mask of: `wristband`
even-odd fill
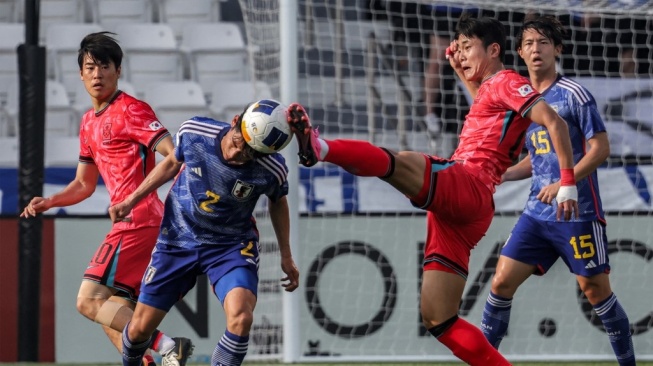
[[[447,60],[455,54],[451,51],[450,47],[447,47],[445,51],[445,56]]]
[[[574,170],[573,168],[570,168],[566,169],[560,169],[560,176],[561,174],[560,185],[563,186],[571,186],[576,184],[576,182],[574,176]]]

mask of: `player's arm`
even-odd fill
[[[268,209],[271,219],[272,224],[277,240],[281,257],[281,265],[283,272],[287,275],[280,281],[289,281],[282,284],[286,291],[292,292],[299,286],[299,273],[293,259],[290,247],[290,220],[288,203],[286,197],[285,195],[274,202],[270,200]]]
[[[157,164],[135,191],[130,194],[125,200],[109,208],[109,213],[113,223],[121,221],[131,212],[131,210],[139,201],[171,179],[181,170],[182,163],[177,160],[174,153],[169,153],[164,160]]]
[[[589,149],[585,155],[574,167],[574,174],[576,181],[582,180],[593,172],[602,164],[606,161],[610,154],[610,147],[607,132],[599,132],[589,139],[587,141]]]
[[[502,175],[502,182],[520,180],[528,178],[532,176],[532,166],[531,162],[530,155],[528,155],[516,164],[508,168],[506,172]]]
[[[610,153],[609,140],[606,132],[599,132],[587,141],[590,148],[589,150],[574,167],[574,176],[576,181],[582,180],[593,172],[606,160]],[[558,181],[542,188],[537,197],[541,201],[545,203],[550,204],[557,194],[560,187],[560,182]]]
[[[20,215],[20,217],[25,217],[36,216],[36,214],[44,212],[53,207],[64,207],[76,204],[91,196],[95,191],[99,177],[99,170],[95,164],[88,164],[78,163],[75,179],[68,184],[64,189],[47,198],[41,197],[34,197]]]
[[[577,191],[574,175],[574,165],[573,156],[567,123],[545,102],[541,100],[533,105],[527,113],[526,117],[546,128],[558,158],[560,169],[560,182],[561,186],[556,197],[558,204],[557,217],[559,220],[564,212],[564,220],[570,220],[573,215],[578,216]]]
[[[165,157],[166,157],[174,151],[174,145],[172,139],[170,135],[168,135],[156,144],[155,149],[158,152]]]
[[[465,78],[462,66],[460,60],[460,52],[458,52],[458,45],[456,41],[452,41],[446,51],[446,57],[449,61],[451,66],[454,70],[465,87],[468,92],[471,94],[472,100],[476,98],[477,93],[480,87],[480,83],[474,81],[470,81]]]

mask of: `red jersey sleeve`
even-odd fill
[[[528,79],[513,71],[505,73],[502,76],[506,78],[503,82],[498,82],[494,84],[494,89],[492,95],[495,103],[501,105],[507,109],[517,112],[523,117],[537,101],[541,99],[541,95],[533,88]]]
[[[168,131],[159,121],[151,107],[147,103],[133,98],[133,101],[127,105],[125,113],[127,114],[130,123],[125,124],[127,134],[134,140],[145,146],[150,150],[154,151],[158,143],[164,138],[169,135]]]
[[[88,143],[88,137],[86,134],[84,126],[87,122],[89,113],[93,113],[92,111],[88,111],[82,118],[79,136],[80,151],[79,156],[79,162],[87,164],[95,164],[92,152],[90,147]]]

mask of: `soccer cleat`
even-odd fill
[[[304,108],[300,104],[294,103],[288,107],[288,122],[297,138],[299,146],[299,152],[298,152],[300,163],[305,166],[308,167],[314,166],[319,160],[320,152],[320,144],[318,140],[319,133],[317,129],[312,127],[310,120]]]
[[[182,337],[174,337],[175,345],[171,350],[164,354],[162,354],[162,366],[185,366],[188,359],[193,353],[194,347],[190,339]]]

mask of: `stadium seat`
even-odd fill
[[[129,82],[146,87],[149,82],[169,81],[182,81],[183,55],[178,49],[172,28],[164,24],[126,24],[121,27],[119,39],[125,54],[123,61],[122,76]]]
[[[184,27],[180,49],[187,54],[189,60],[192,80],[199,82],[205,90],[212,90],[214,84],[227,80],[247,80],[247,49],[240,29],[235,23],[213,23],[191,24]]]
[[[122,25],[129,24],[153,23],[153,6],[151,0],[89,0],[91,5],[93,22],[100,23],[105,29],[116,32],[120,29],[122,34],[127,34],[122,31]]]
[[[79,160],[79,151],[80,141],[78,136],[46,136],[45,143],[44,165],[47,167],[76,167]]]
[[[159,7],[160,22],[170,25],[173,29],[178,40],[181,40],[183,27],[188,24],[219,22],[219,0],[193,0],[190,7],[188,0],[158,0]]]
[[[211,94],[211,102],[209,107],[213,116],[218,119],[223,121],[230,122],[234,115],[242,113],[247,104],[262,98],[274,98],[269,85],[263,82],[243,81],[223,81],[214,85]]]
[[[49,31],[50,25],[57,24],[84,23],[85,19],[85,0],[40,0],[40,20],[39,37],[41,42],[45,42]]]
[[[7,94],[7,89],[10,85],[18,82],[18,71],[17,48],[19,44],[24,43],[25,29],[23,24],[11,23],[0,23],[0,52],[0,106],[6,102]]]
[[[5,23],[11,23],[19,21],[19,14],[18,10],[21,2],[17,0],[0,0],[0,22]]]
[[[4,168],[11,167],[18,167],[19,144],[18,137],[14,136],[15,137],[0,137],[0,167]]]
[[[78,52],[81,40],[87,35],[91,33],[98,32],[103,30],[99,24],[83,23],[71,23],[69,24],[51,24],[48,28],[46,36],[45,44],[50,56],[48,60],[50,63],[50,71],[53,78],[64,85],[69,94],[73,94],[80,83],[80,69],[78,63]]]
[[[145,90],[144,94],[144,98],[150,105],[158,116],[160,122],[173,134],[177,132],[181,123],[194,116],[210,116],[210,112],[207,105],[202,88],[199,84],[191,81],[182,81],[180,82],[162,82],[149,84]]]
[[[79,117],[73,108],[64,85],[56,81],[48,80],[46,83],[46,111],[45,126],[46,136],[76,136],[78,133]]]

